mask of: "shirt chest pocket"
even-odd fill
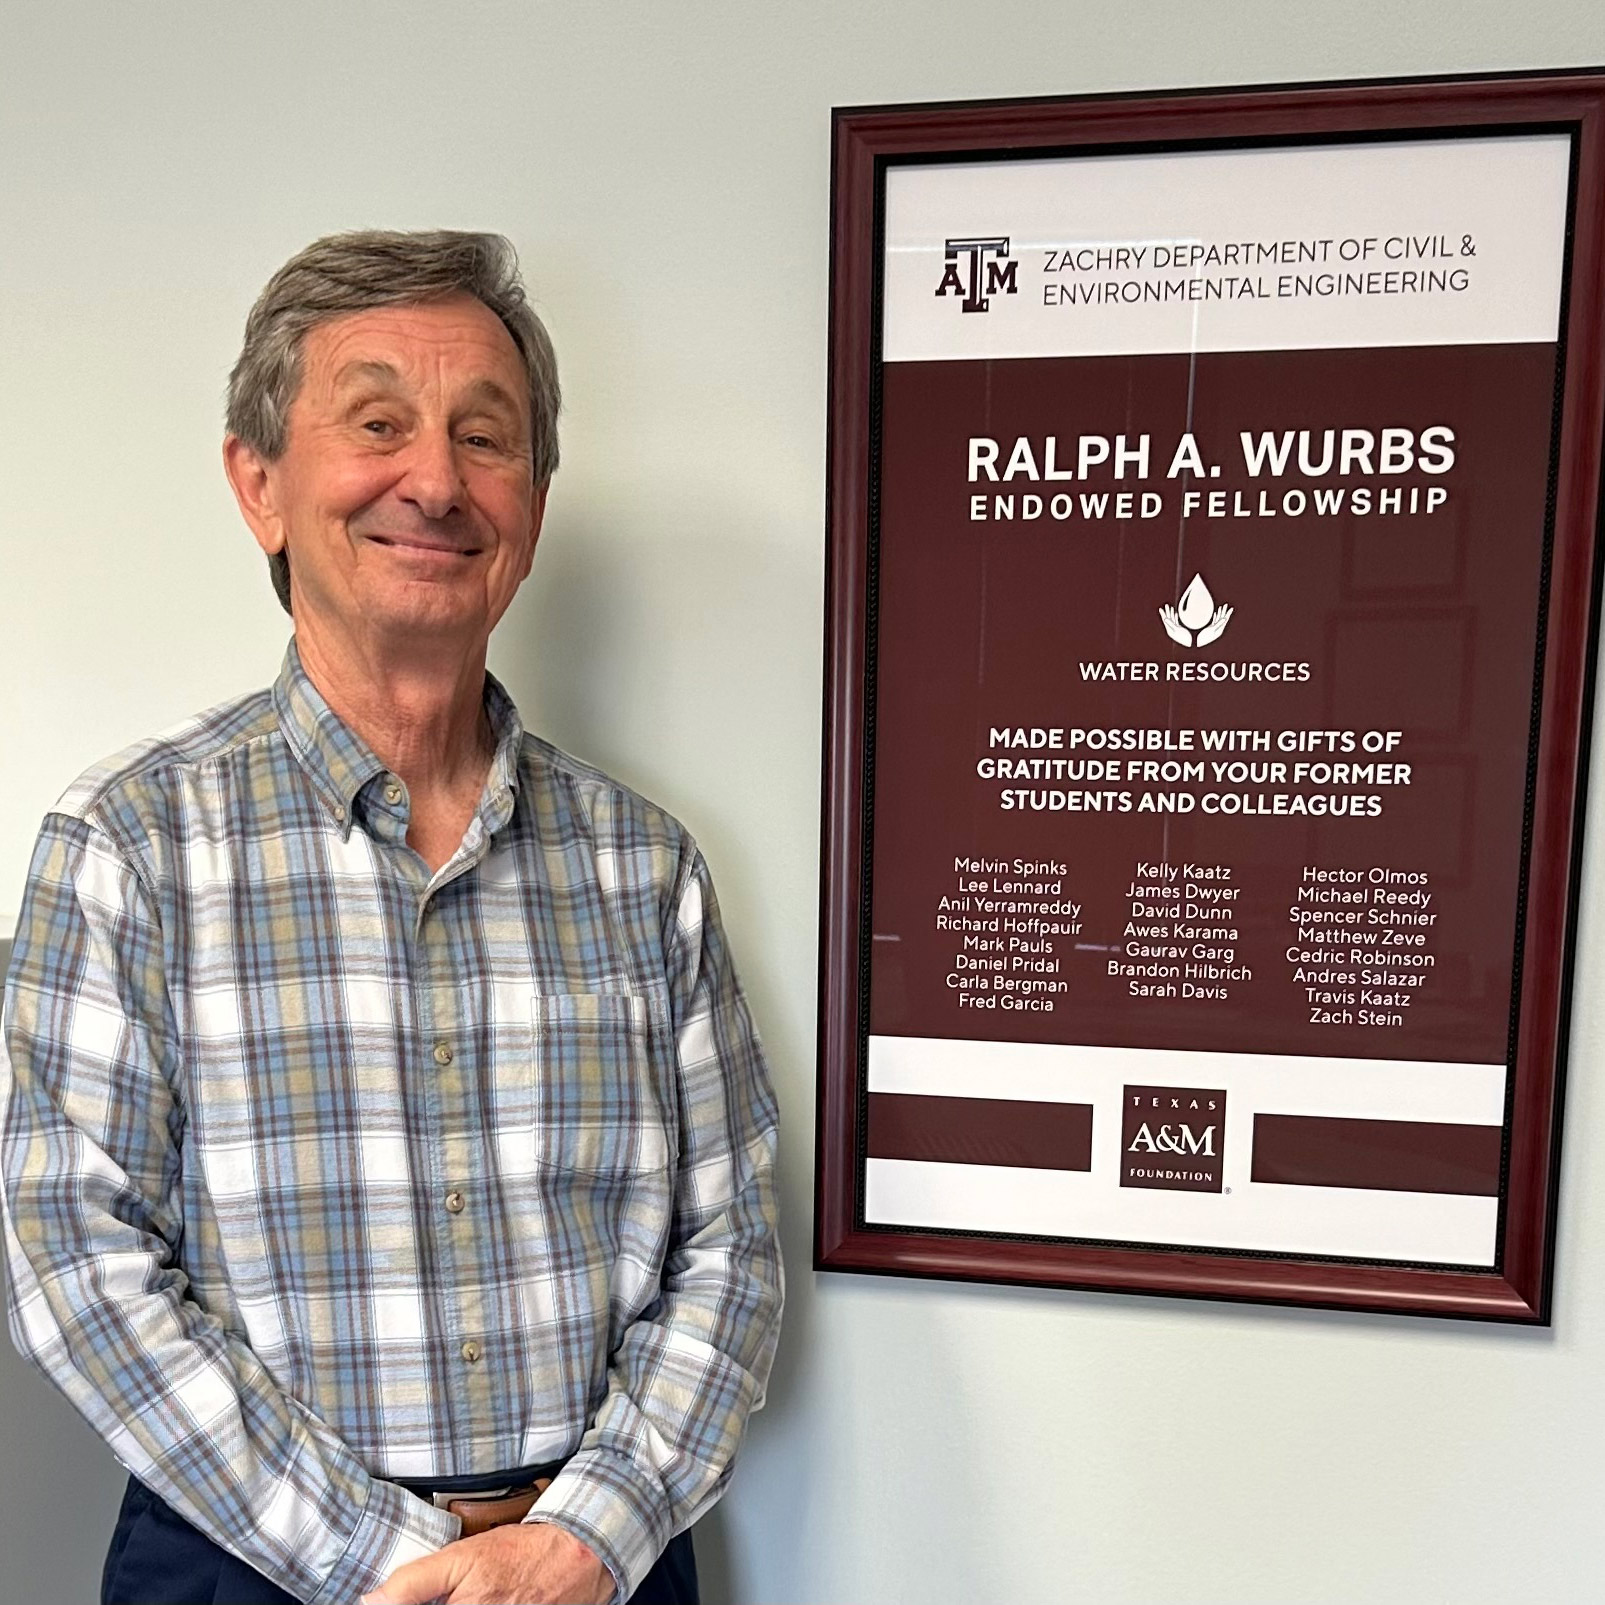
[[[540,994],[532,997],[534,1156],[537,1168],[606,1175],[662,1172],[672,1164],[676,1150],[671,1119],[674,1098],[663,1069],[663,1049],[669,1041],[667,996],[639,993]]]

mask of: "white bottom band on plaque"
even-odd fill
[[[876,1157],[866,1159],[866,1224],[917,1227],[1483,1267],[1495,1261],[1499,1199],[1445,1191],[1406,1191],[1364,1186],[1289,1185],[1252,1179],[1257,1114],[1499,1127],[1505,1118],[1505,1065],[1290,1056],[870,1036],[867,1091],[873,1094],[1088,1104],[1092,1109],[1091,1169],[1078,1170]],[[1220,1151],[1221,1191],[1186,1191],[1121,1185],[1123,1100],[1127,1086],[1217,1088],[1227,1093]]]

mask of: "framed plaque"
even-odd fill
[[[1542,1322],[1548,1321],[1564,1059],[1596,610],[1605,338],[1605,78],[1572,74],[842,111],[835,117],[821,1042],[816,1264],[827,1268]]]

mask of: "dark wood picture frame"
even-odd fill
[[[1592,70],[1520,75],[838,110],[834,118],[830,335],[827,600],[815,1268],[1535,1323],[1549,1321],[1564,1071],[1599,591],[1601,450],[1605,429],[1605,76]],[[1513,977],[1512,1077],[1500,1257],[1487,1273],[1242,1252],[1092,1246],[1054,1239],[866,1226],[863,1215],[864,1063],[868,1031],[868,826],[871,818],[879,401],[878,328],[884,175],[897,163],[1273,144],[1328,139],[1469,133],[1566,132],[1572,140],[1569,258],[1562,307],[1558,452],[1540,650],[1536,756],[1530,779],[1523,906]]]

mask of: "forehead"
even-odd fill
[[[314,326],[306,335],[303,350],[303,387],[321,391],[338,390],[387,378],[403,386],[444,386],[454,388],[490,382],[520,399],[528,388],[523,363],[514,341],[494,311],[467,294],[423,303],[380,307],[342,315]]]

